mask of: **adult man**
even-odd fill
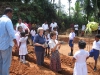
[[[46,20],[44,24],[42,24],[42,27],[45,32],[48,28],[49,29],[47,22]]]
[[[74,25],[75,31],[75,35],[78,36],[78,29],[79,25],[77,24]]]
[[[58,26],[56,22],[55,23],[53,19],[52,22],[50,25],[51,31],[53,31],[53,28],[56,27],[58,28]]]
[[[13,41],[15,44],[16,48],[18,48],[18,46],[15,38],[14,31],[11,19],[12,17],[12,9],[10,8],[6,8],[4,12],[4,14],[0,19],[0,75],[9,75],[9,70],[11,62],[12,55],[12,51]]]

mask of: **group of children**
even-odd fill
[[[68,55],[72,56],[73,56],[73,61],[74,59],[75,63],[73,75],[88,75],[87,68],[86,60],[90,57],[94,57],[95,62],[94,69],[92,70],[96,71],[97,69],[97,60],[99,56],[100,45],[100,41],[99,38],[100,40],[100,36],[98,33],[95,37],[95,41],[93,43],[92,50],[89,52],[85,50],[84,50],[86,46],[86,42],[82,40],[80,40],[78,44],[79,50],[80,51],[77,51],[74,55],[74,57],[73,54],[73,50],[74,42],[75,38],[74,40],[75,36],[74,29],[71,29],[71,31],[69,35],[69,45],[71,49],[71,53]]]

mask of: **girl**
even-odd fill
[[[25,36],[25,32],[21,32],[21,38],[19,40],[19,52],[20,58],[20,62],[26,63],[25,59],[25,55],[28,53],[27,48],[27,47],[26,43],[28,38],[29,37]]]
[[[76,61],[75,64],[74,68],[74,72],[73,75],[88,75],[87,72],[87,66],[86,61],[89,56],[89,52],[84,50],[85,46],[86,48],[86,43],[85,42],[81,40],[80,42],[79,40],[78,46],[80,50],[76,52],[74,56],[73,55],[73,60]]]
[[[58,44],[58,41],[56,39],[56,33],[55,32],[51,32],[50,35],[51,41],[50,39],[49,44],[51,51],[51,57],[50,64],[51,70],[58,72],[62,71],[61,70],[60,56],[59,53],[58,49],[60,49],[60,45],[61,46],[59,42]]]

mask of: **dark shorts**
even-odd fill
[[[69,46],[72,47],[73,47],[73,40],[69,40]]]
[[[90,52],[89,58],[90,57],[94,57],[94,60],[97,60],[99,56],[99,50],[92,49]]]
[[[50,49],[49,44],[48,45],[49,41],[47,41],[48,47],[46,48]]]
[[[32,42],[34,40],[34,36],[31,36]]]

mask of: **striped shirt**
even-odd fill
[[[4,15],[0,18],[0,50],[6,50],[6,49],[10,47],[8,46],[13,46],[13,39],[15,39],[14,29],[13,26],[12,22],[8,16]]]

